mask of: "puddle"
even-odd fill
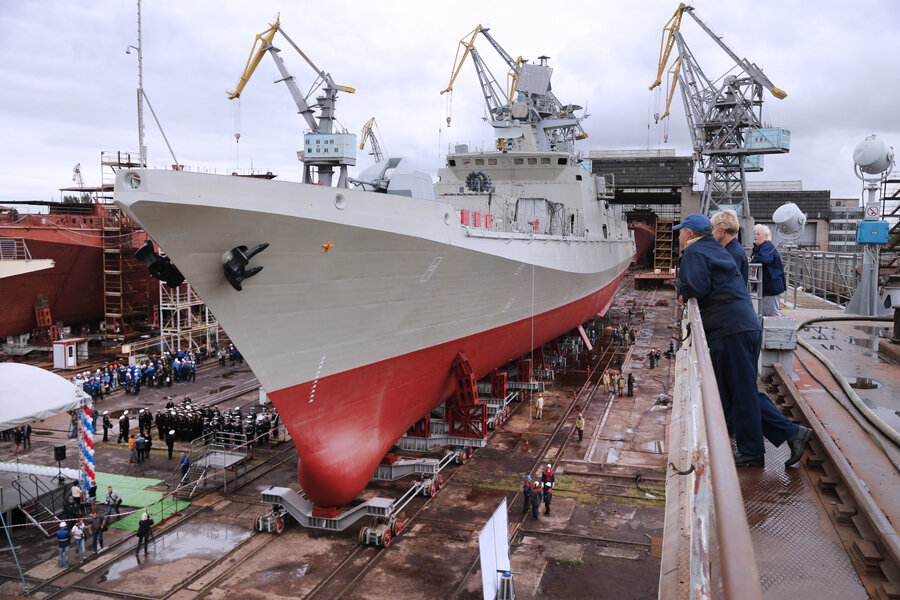
[[[211,524],[199,524],[189,523],[168,534],[151,538],[149,558],[143,559],[157,564],[168,563],[188,557],[198,557],[216,560],[252,535],[250,530],[235,526]],[[98,583],[119,580],[132,571],[140,568],[140,563],[130,555],[119,560],[99,576]]]
[[[249,368],[245,369],[238,369],[226,372],[220,375],[215,376],[220,377],[224,379],[230,379],[236,375],[239,374],[247,373],[251,372]]]
[[[219,393],[236,387],[233,383],[228,385],[224,385],[217,388],[209,389],[205,389],[206,393],[210,394],[210,395]]]
[[[875,337],[871,337],[861,338],[851,336],[847,340],[856,345],[869,350],[877,350],[879,343],[879,338]]]

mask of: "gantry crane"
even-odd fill
[[[230,99],[238,98],[260,62],[264,54],[268,52],[275,62],[284,82],[287,86],[297,106],[299,112],[309,127],[309,132],[304,135],[304,150],[302,154],[304,166],[303,182],[314,183],[314,172],[318,183],[331,187],[334,168],[338,167],[340,172],[337,187],[348,187],[347,167],[356,165],[356,135],[345,132],[335,132],[335,121],[334,114],[336,98],[339,91],[354,93],[354,88],[335,84],[330,74],[319,69],[280,27],[280,16],[263,32],[257,35],[246,65],[235,91],[226,93]],[[317,77],[306,96],[301,93],[279,54],[280,50],[272,44],[276,32],[280,33],[316,73]],[[317,99],[312,107],[307,99],[321,87],[324,91]],[[316,109],[319,113],[318,119],[314,114]]]
[[[367,141],[370,141],[371,150],[370,154],[372,155],[376,163],[381,162],[384,158],[382,147],[374,130],[376,126],[375,117],[371,117],[364,125],[361,131],[359,149],[363,150]]]
[[[580,124],[584,117],[576,117],[574,112],[583,108],[574,104],[563,105],[551,91],[550,82],[552,70],[547,63],[549,57],[540,55],[538,64],[529,63],[521,57],[515,59],[503,49],[489,33],[489,29],[479,25],[460,40],[448,87],[440,93],[452,92],[453,85],[467,57],[471,55],[486,103],[489,123],[499,132],[508,131],[508,136],[500,138],[499,144],[506,150],[549,150],[574,151],[574,142],[588,136]],[[492,74],[474,45],[479,33],[485,37],[506,63],[509,68],[507,89],[503,89]],[[523,124],[533,126],[529,128],[522,128]]]
[[[665,111],[660,118],[667,119],[675,88],[679,84],[699,172],[706,174],[700,211],[705,214],[731,208],[737,211],[741,219],[742,241],[745,246],[752,243],[753,220],[750,215],[745,172],[762,171],[762,154],[785,153],[789,151],[790,131],[778,128],[764,128],[762,120],[763,89],[769,90],[776,98],[783,99],[788,94],[775,86],[757,65],[739,57],[696,15],[693,7],[681,3],[663,30],[657,79],[651,86],[651,90],[661,84],[673,47],[677,45],[678,55],[668,70],[668,87]],[[683,14],[689,14],[734,62],[739,71],[711,80],[703,72],[686,43],[680,29]]]

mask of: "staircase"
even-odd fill
[[[175,492],[175,496],[179,499],[189,500],[193,495],[209,468],[205,466],[200,466],[192,462],[187,473],[180,483]]]
[[[45,484],[34,474],[26,474],[13,480],[12,486],[18,493],[20,501],[19,507],[26,517],[30,521],[47,537],[53,536],[59,530],[61,521],[56,517],[56,513],[48,508],[39,498],[49,498],[54,502],[53,490]],[[33,486],[34,493],[30,492]]]
[[[34,500],[19,507],[29,521],[31,521],[47,537],[54,536],[59,529],[61,521],[43,504],[40,501]]]

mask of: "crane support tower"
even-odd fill
[[[498,137],[498,149],[510,151],[565,151],[574,152],[574,141],[589,137],[580,124],[585,116],[577,117],[574,111],[583,110],[581,106],[571,104],[563,105],[550,90],[552,69],[548,64],[549,56],[538,56],[538,63],[531,63],[521,57],[513,59],[489,33],[489,29],[478,25],[475,29],[460,40],[448,87],[440,93],[452,92],[454,84],[467,57],[471,55],[488,111],[488,121],[493,126]],[[502,58],[509,68],[507,88],[501,87],[475,47],[475,40],[480,33]],[[534,130],[524,125],[534,125]]]
[[[226,93],[230,99],[238,98],[259,64],[264,54],[269,53],[281,75],[281,79],[287,86],[300,114],[310,129],[304,136],[304,149],[301,154],[304,167],[303,182],[316,183],[331,187],[335,167],[340,171],[336,187],[348,188],[348,167],[356,165],[356,134],[335,131],[335,104],[338,92],[356,93],[353,88],[335,84],[330,74],[318,68],[280,27],[280,17],[265,31],[257,35],[249,57],[235,91]],[[317,77],[307,94],[302,94],[279,54],[281,50],[272,44],[276,32],[280,33],[316,73]],[[324,90],[311,106],[308,98],[320,88]]]
[[[650,90],[660,85],[664,74],[668,75],[665,111],[660,118],[667,119],[676,86],[680,89],[699,172],[706,174],[700,211],[707,215],[726,209],[735,209],[741,219],[742,241],[745,247],[752,245],[753,220],[750,214],[745,173],[762,171],[763,166],[762,155],[789,152],[790,133],[787,129],[765,127],[762,120],[763,89],[768,90],[775,98],[783,99],[788,95],[773,84],[757,65],[736,55],[695,13],[694,8],[681,3],[663,29],[657,77]],[[735,63],[737,70],[715,79],[707,78],[684,39],[680,27],[684,14],[689,15]],[[677,47],[678,56],[666,71],[673,47]]]

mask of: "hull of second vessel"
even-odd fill
[[[101,320],[104,316],[101,248],[92,245],[25,239],[32,258],[52,259],[55,264],[54,268],[5,278],[0,288],[0,337],[30,333],[36,326],[34,303],[40,294],[46,294],[54,323],[61,322],[67,325]]]
[[[301,454],[303,491],[319,506],[339,506],[352,500],[370,477],[378,461],[406,429],[452,392],[451,365],[457,353],[465,353],[479,377],[566,331],[604,309],[634,250],[623,224],[621,234],[597,238],[569,238],[524,234],[505,235],[462,227],[453,206],[443,202],[282,182],[262,182],[180,172],[141,171],[136,191],[117,181],[116,199],[140,223],[181,270],[235,342],[284,417]],[[270,246],[249,264],[265,268],[236,291],[224,280],[222,255],[237,245],[251,247],[265,242]]]

